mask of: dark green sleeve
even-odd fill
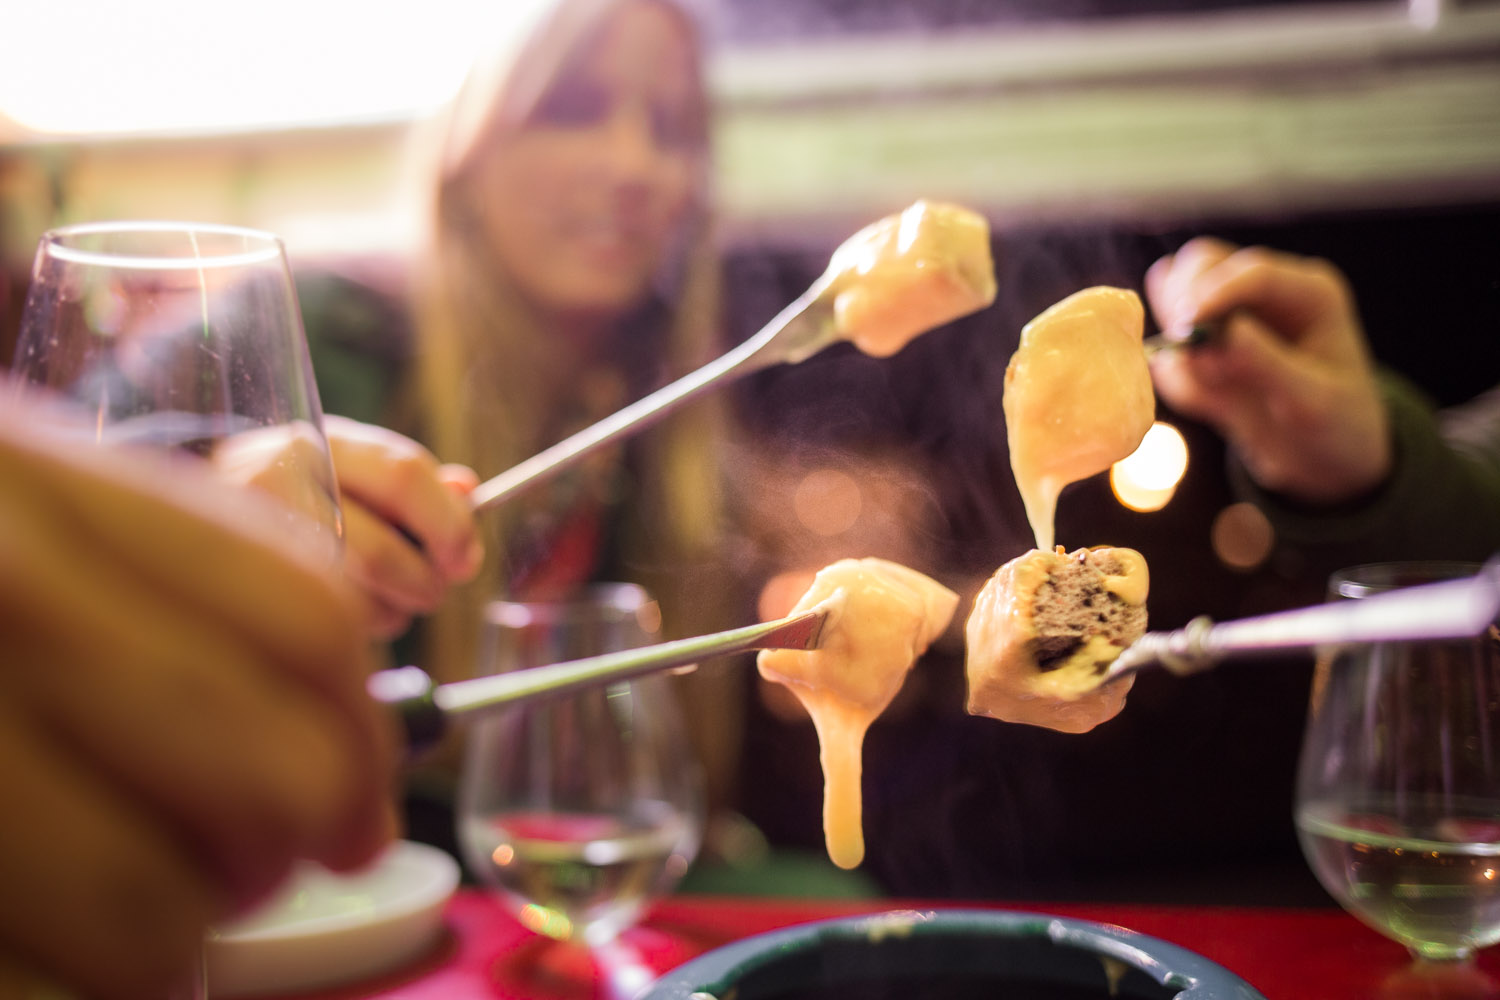
[[[1488,393],[1464,407],[1439,415],[1413,386],[1392,373],[1381,373],[1381,390],[1391,416],[1395,464],[1390,478],[1371,495],[1354,504],[1333,508],[1310,508],[1258,489],[1239,466],[1231,469],[1238,491],[1265,512],[1276,532],[1279,547],[1311,567],[1324,570],[1364,562],[1418,559],[1480,561],[1500,552],[1500,391]]]
[[[395,298],[345,276],[329,272],[311,272],[297,275],[296,284],[312,364],[323,411],[390,427],[394,402],[410,367],[411,339],[407,317]]]

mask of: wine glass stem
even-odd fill
[[[200,946],[189,968],[169,993],[168,1000],[207,1000],[208,994],[207,985],[206,946]]]
[[[634,1000],[655,980],[656,974],[645,962],[637,950],[616,937],[593,946],[591,950],[601,976],[605,997],[609,1000]]]

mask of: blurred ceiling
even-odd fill
[[[1500,201],[1500,0],[1325,3],[1222,0],[719,0],[721,40],[710,68],[720,110],[716,122],[718,200],[729,240],[829,241],[920,196],[953,199],[984,211],[998,224],[1084,217],[1163,226],[1185,219]],[[317,145],[341,147],[302,171],[303,202],[327,204],[320,179],[337,172],[346,196],[341,225],[360,214],[352,200],[382,183],[389,170],[357,165],[392,153],[403,119],[352,121],[334,129],[306,125],[81,138],[40,135],[7,123],[0,99],[0,180],[6,152],[28,159],[45,184],[104,178],[160,174],[161,164],[220,157],[242,211],[269,163],[306,163]],[[403,240],[405,232],[377,219],[366,222],[367,242]],[[428,29],[410,44],[444,52]],[[479,0],[433,0],[441,13]],[[95,199],[82,207],[96,213],[111,209]],[[348,183],[358,169],[366,187]]]
[[[830,234],[910,200],[913,192],[974,204],[999,219],[1036,220],[1065,215],[1160,220],[1219,215],[1461,203],[1500,197],[1500,3],[1235,4],[1219,10],[979,24],[977,10],[1002,6],[945,0],[937,6],[974,23],[927,30],[871,30],[729,47],[717,65],[717,86],[725,108],[720,135],[721,195],[734,233],[805,232],[822,221]],[[814,7],[850,6],[849,0],[818,0]]]
[[[847,36],[852,34],[906,32],[1001,26],[1020,27],[1042,23],[1070,23],[1165,15],[1198,14],[1217,11],[1327,6],[1319,0],[923,0],[919,4],[899,0],[722,0],[724,35],[735,44],[755,44]],[[1350,0],[1366,7],[1393,7],[1393,0]]]

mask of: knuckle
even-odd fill
[[[1259,270],[1270,267],[1275,259],[1275,252],[1262,245],[1251,245],[1243,248],[1234,253],[1233,258],[1236,265],[1247,271]]]
[[[1184,243],[1178,253],[1188,257],[1209,257],[1223,254],[1230,249],[1230,245],[1217,237],[1207,236],[1196,236]]]
[[[1311,277],[1322,285],[1333,295],[1346,300],[1352,297],[1348,280],[1341,269],[1328,259],[1319,257],[1306,259],[1306,266]]]

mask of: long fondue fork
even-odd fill
[[[1202,321],[1190,326],[1166,330],[1147,338],[1142,343],[1148,358],[1161,351],[1174,350],[1185,350],[1218,343],[1223,338],[1222,321]]]
[[[1152,666],[1162,666],[1179,676],[1199,672],[1230,658],[1372,643],[1470,638],[1480,635],[1500,619],[1500,556],[1495,556],[1471,577],[1399,589],[1358,600],[1336,600],[1319,605],[1220,623],[1202,615],[1176,631],[1147,633],[1124,650],[1100,677],[1100,685]]]
[[[832,297],[823,294],[832,284],[832,276],[825,274],[749,339],[705,365],[484,482],[470,494],[475,511],[500,502],[527,487],[542,480],[597,449],[621,437],[650,425],[678,406],[720,384],[778,363],[797,363],[813,355],[840,339],[833,317]]]
[[[438,685],[419,667],[405,666],[378,672],[370,677],[367,690],[377,700],[397,709],[411,749],[420,749],[438,740],[451,719],[472,713],[488,711],[522,701],[558,695],[698,663],[711,657],[758,649],[818,649],[826,620],[835,603],[829,598],[806,611],[788,617],[731,630],[620,651],[592,657]]]

